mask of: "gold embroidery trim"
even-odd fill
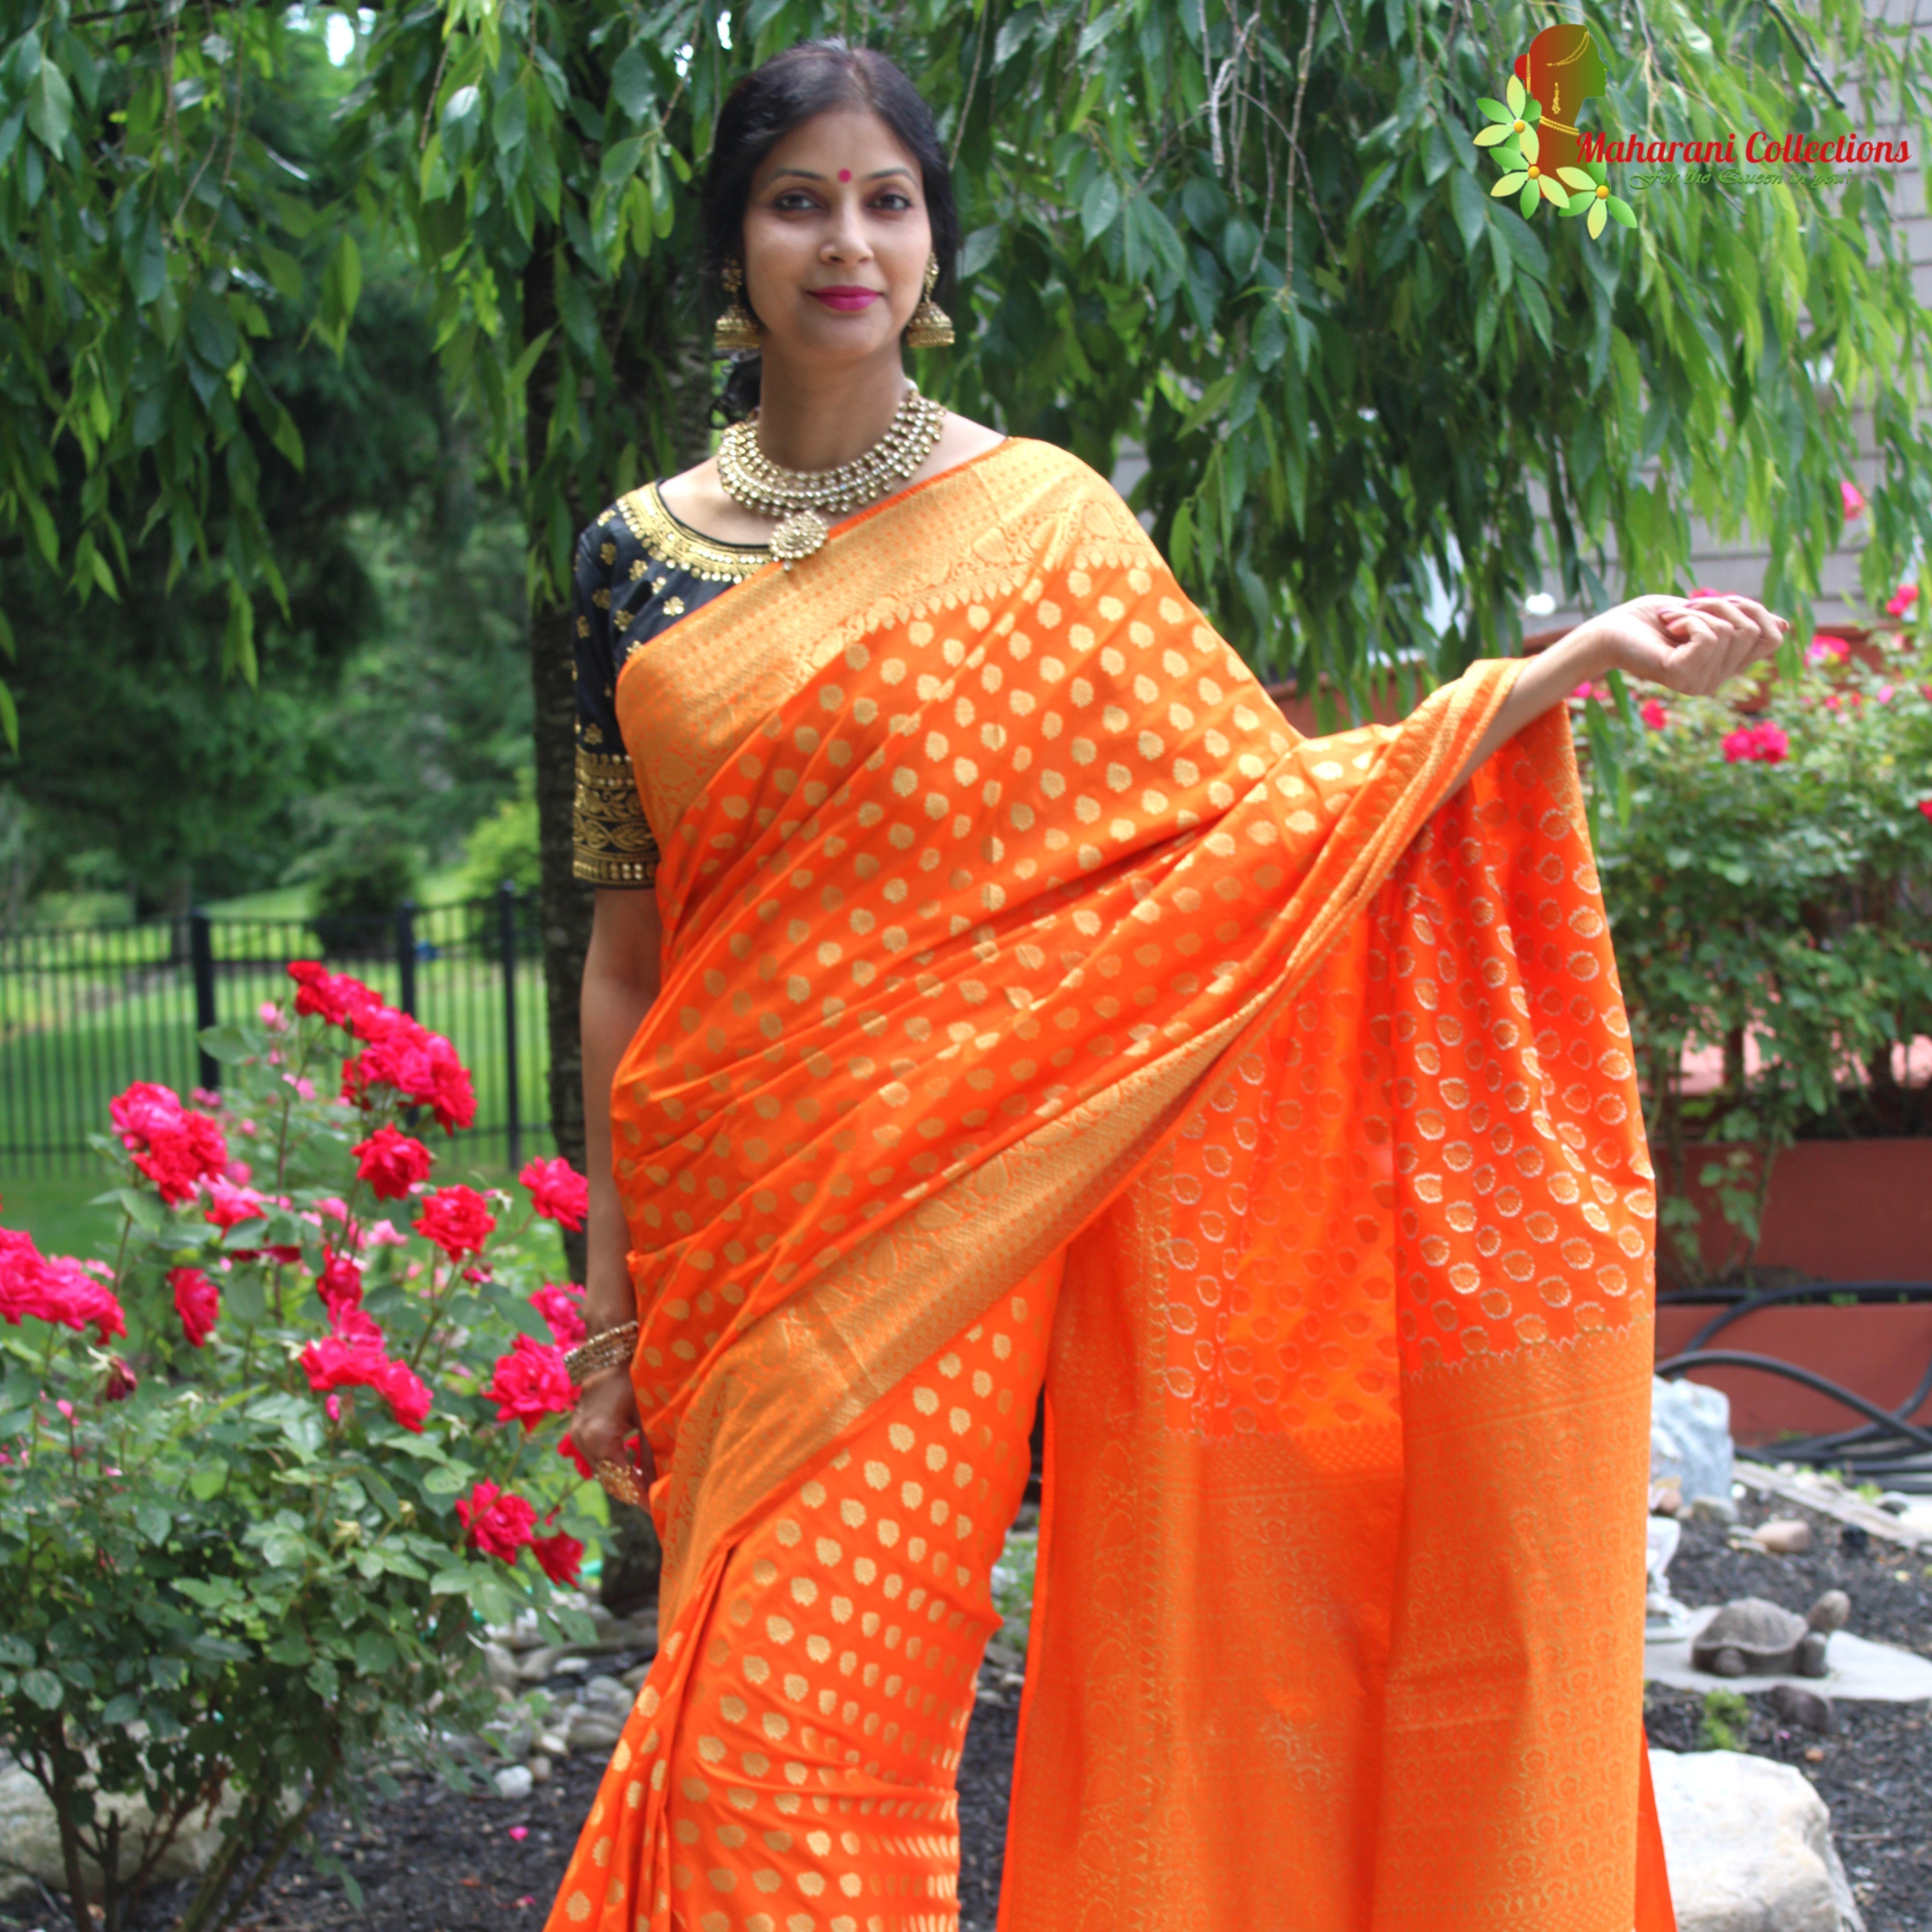
[[[588,751],[580,747],[576,752],[576,778],[573,820],[573,876],[596,886],[647,886],[655,884],[659,854],[638,791],[632,762],[628,756]]]
[[[620,498],[617,507],[631,530],[650,555],[705,580],[736,583],[751,575],[771,560],[768,546],[730,544],[707,538],[678,521],[667,509],[653,482]]]

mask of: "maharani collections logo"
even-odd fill
[[[1609,190],[1607,164],[1647,165],[1634,185],[1702,184],[1747,188],[1795,179],[1780,169],[1905,165],[1911,161],[1909,141],[1861,140],[1850,135],[1822,139],[1753,130],[1742,140],[1743,161],[1755,174],[1739,166],[1739,136],[1734,132],[1704,140],[1663,140],[1578,129],[1575,123],[1584,102],[1604,92],[1608,71],[1586,26],[1566,22],[1543,29],[1516,62],[1502,101],[1484,98],[1476,104],[1487,123],[1473,135],[1504,171],[1491,190],[1492,196],[1518,196],[1520,213],[1529,219],[1546,201],[1567,217],[1585,216],[1589,236],[1597,238],[1612,218],[1634,229],[1637,220],[1629,204]],[[1808,178],[1814,185],[1844,178],[1814,173]]]
[[[1526,54],[1517,59],[1502,102],[1484,97],[1476,103],[1487,123],[1472,137],[1504,170],[1490,191],[1493,197],[1518,194],[1520,214],[1529,219],[1546,201],[1565,217],[1583,217],[1591,238],[1600,237],[1610,218],[1634,229],[1635,213],[1607,184],[1607,170],[1600,136],[1580,135],[1574,122],[1583,100],[1602,92],[1608,74],[1587,27],[1563,22],[1539,32]]]

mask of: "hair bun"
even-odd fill
[[[758,407],[760,400],[762,357],[755,352],[734,358],[722,389],[712,405],[712,421],[725,425],[747,418]]]

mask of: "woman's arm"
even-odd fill
[[[586,1324],[592,1335],[634,1318],[638,1311],[628,1264],[628,1237],[612,1166],[611,1092],[616,1069],[658,992],[661,926],[656,895],[650,890],[599,890],[596,893],[593,925],[581,983],[580,1026],[590,1204],[586,1230]],[[570,1432],[579,1450],[592,1460],[622,1460],[623,1440],[638,1425],[634,1399],[626,1371],[614,1368],[592,1376],[584,1388]],[[652,1478],[649,1448],[640,1444],[637,1464],[646,1484]]]
[[[1612,669],[1685,694],[1710,694],[1735,676],[1774,655],[1790,622],[1748,598],[1728,594],[1688,599],[1654,595],[1638,598],[1588,620],[1526,664],[1458,778],[1456,785],[1537,717],[1568,697],[1580,684],[1600,680]]]

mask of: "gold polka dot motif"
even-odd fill
[[[1299,742],[1240,661],[1150,556],[1114,550],[1037,574],[1006,602],[909,613],[834,654],[721,758],[664,836],[660,896],[672,940],[663,990],[620,1070],[613,1108],[634,1271],[653,1285],[637,1365],[641,1400],[667,1452],[680,1408],[736,1336],[921,1202],[1198,1035],[1282,974],[1305,933],[1285,911],[1289,881],[1323,864],[1342,872],[1401,787],[1384,727]],[[619,694],[628,737],[665,725],[636,709],[646,691],[628,673]],[[965,1444],[958,1404],[947,1400],[941,1438]],[[631,750],[640,772],[652,760],[641,736]]]
[[[661,1756],[670,1925],[757,1925],[787,1900],[811,1907],[816,1928],[833,1900],[867,1900],[869,1923],[893,1929],[944,1922],[928,1906],[956,1898],[958,1850],[956,1779],[984,1642],[1000,1621],[990,1598],[990,1571],[1027,1477],[1028,1435],[1058,1276],[1057,1260],[986,1322],[956,1336],[873,1410],[829,1462],[782,1495],[728,1556],[708,1628],[691,1639],[704,1663],[686,1682],[676,1731]],[[653,1855],[605,1813],[578,1846],[566,1888],[590,1905],[607,1874]],[[846,1556],[854,1516],[868,1524],[881,1490],[925,1526],[922,1535],[907,1525],[878,1559]],[[979,1466],[958,1456],[938,1388],[959,1388],[970,1425],[988,1432]],[[619,1748],[640,1754],[632,1732],[662,1707],[661,1657]],[[601,1932],[630,1924],[607,1899],[594,1921]],[[945,1503],[946,1536],[932,1538],[934,1503]],[[943,1472],[952,1498],[930,1498],[926,1486]],[[636,1828],[634,1808],[614,1814]]]

